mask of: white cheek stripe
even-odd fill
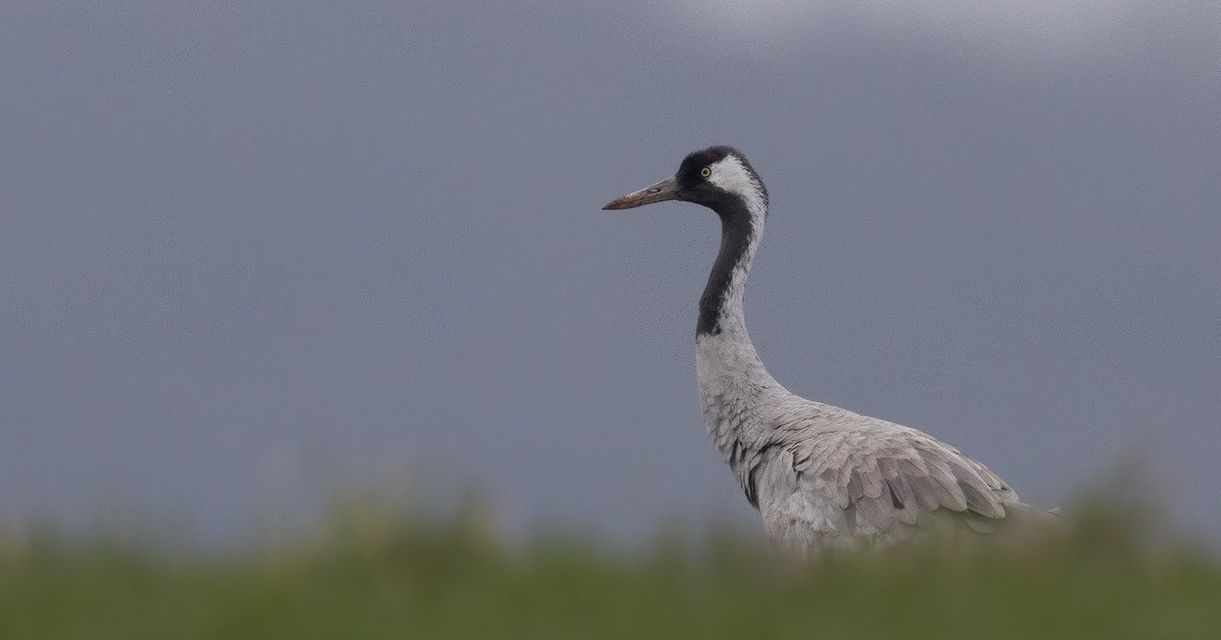
[[[761,218],[766,210],[766,205],[762,195],[761,187],[751,173],[735,156],[731,155],[709,166],[712,172],[708,180],[716,186],[728,192],[733,193],[743,198],[753,217]]]

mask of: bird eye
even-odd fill
[[[705,178],[711,177],[710,176],[712,172],[710,168],[708,167],[703,167],[700,172],[700,175]]]

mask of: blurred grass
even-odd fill
[[[7,640],[70,638],[582,638],[666,637],[733,638],[1221,638],[1221,568],[1210,555],[1181,545],[1157,543],[1125,513],[1086,508],[1072,518],[1071,532],[1018,545],[972,547],[951,552],[932,548],[833,555],[797,567],[755,546],[750,536],[713,533],[695,543],[675,533],[639,550],[614,552],[571,536],[539,536],[524,548],[505,548],[475,509],[446,519],[414,519],[377,509],[355,508],[338,515],[311,540],[283,542],[240,551],[200,551],[112,538],[73,539],[46,532],[0,539],[0,638]]]

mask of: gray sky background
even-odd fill
[[[14,0],[0,8],[0,522],[91,523],[169,517],[200,539],[248,535],[272,507],[309,512],[339,487],[369,485],[418,468],[456,485],[487,488],[510,528],[541,521],[573,523],[613,538],[644,536],[672,515],[754,517],[706,438],[696,409],[693,366],[695,306],[718,242],[715,216],[686,204],[610,216],[597,210],[609,198],[670,174],[687,151],[718,142],[743,148],[769,184],[774,209],[747,296],[752,335],[775,376],[798,393],[927,430],[987,462],[1029,499],[1053,506],[1127,455],[1144,459],[1180,521],[1215,539],[1221,536],[1221,64],[1221,8],[1215,3],[917,1],[895,10],[817,2],[509,3],[85,2]]]

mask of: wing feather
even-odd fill
[[[1006,515],[1006,506],[1023,505],[1015,494],[998,476],[973,459],[919,431],[863,417],[850,428],[820,431],[786,446],[787,479],[772,487],[764,487],[763,503],[759,504],[770,530],[799,531],[824,543],[828,538],[873,536],[891,539],[908,534],[926,521],[958,521],[960,526],[979,532],[991,531]]]

